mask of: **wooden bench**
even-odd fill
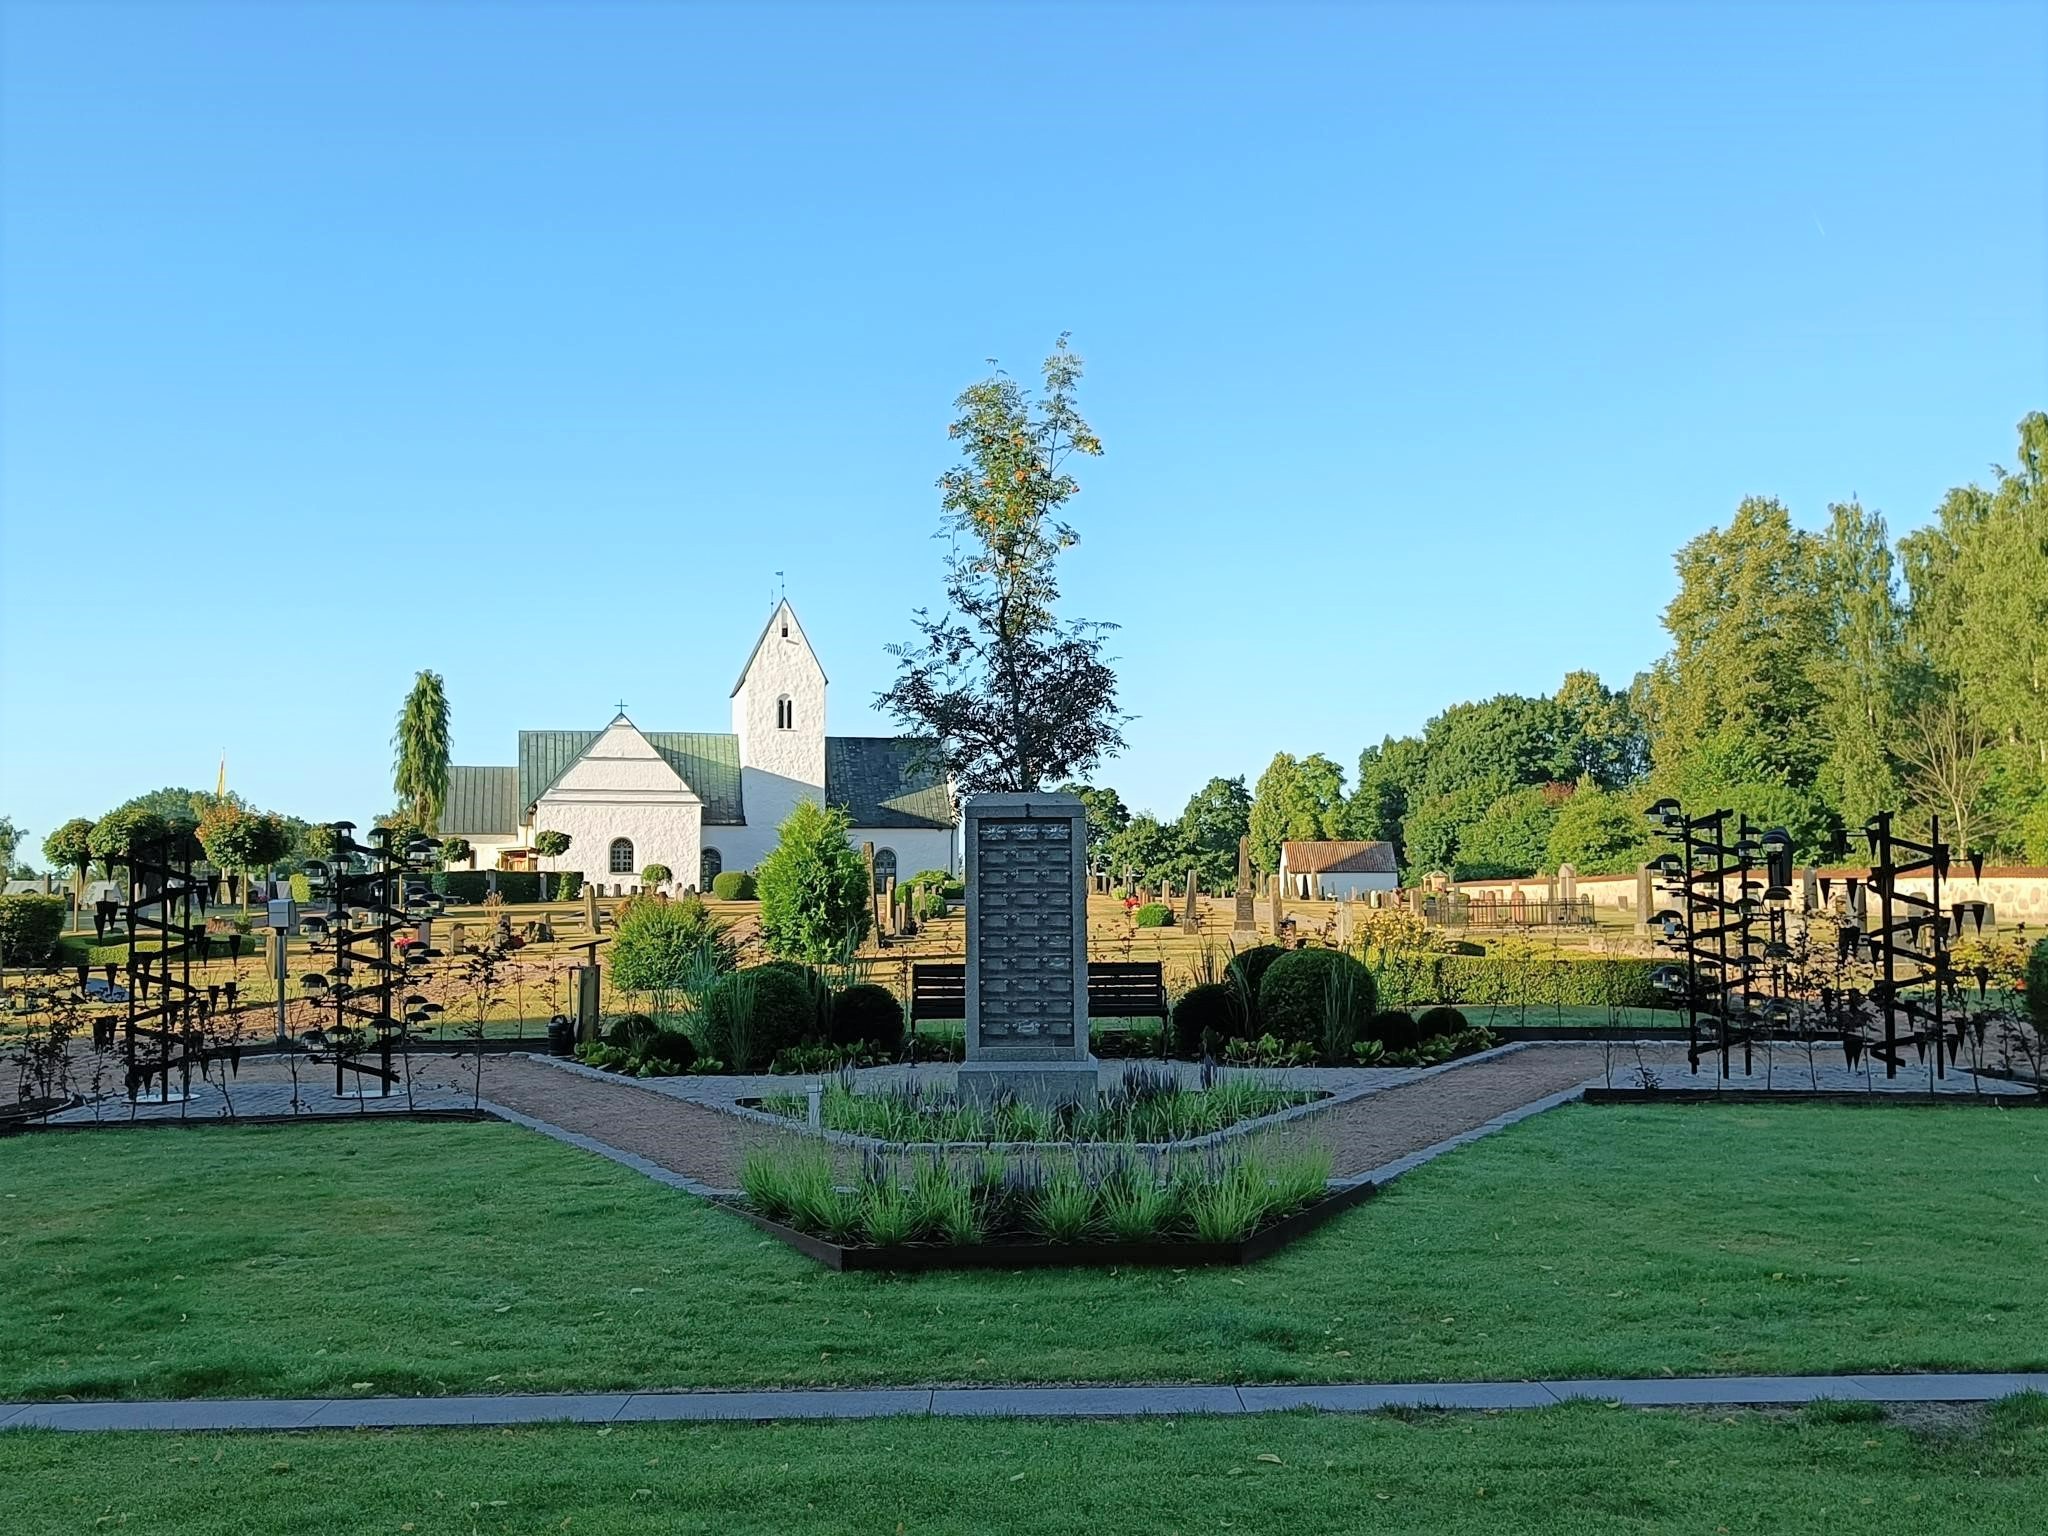
[[[1167,1019],[1168,1007],[1161,963],[1155,962],[1090,962],[1088,966],[1088,1011],[1091,1019],[1131,1018]],[[964,964],[918,964],[911,967],[911,997],[908,1017],[913,1033],[919,1021],[966,1019],[966,968]]]

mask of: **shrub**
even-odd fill
[[[1468,1028],[1468,1022],[1464,1014],[1457,1008],[1448,1006],[1436,1006],[1425,1011],[1416,1021],[1419,1039],[1428,1039],[1461,1033]]]
[[[1171,925],[1173,921],[1172,909],[1165,904],[1156,902],[1142,905],[1135,910],[1134,917],[1136,926],[1142,928],[1157,928]]]
[[[712,895],[721,900],[755,900],[757,896],[755,877],[750,873],[742,871],[724,871],[714,877],[712,884]]]
[[[690,1036],[679,1030],[657,1029],[643,1041],[638,1054],[642,1061],[658,1062],[678,1072],[686,1072],[696,1063],[698,1052]]]
[[[666,885],[672,878],[672,871],[669,866],[659,863],[651,863],[641,870],[641,878],[643,885],[657,888]]]
[[[766,949],[779,958],[811,962],[832,961],[846,955],[867,935],[872,887],[862,856],[848,842],[849,823],[846,812],[807,800],[799,802],[780,828],[778,844],[757,869],[761,936]]]
[[[707,995],[704,1011],[705,1046],[740,1072],[761,1071],[780,1052],[815,1036],[818,1019],[816,984],[799,968],[764,964],[726,975]]]
[[[1356,958],[1337,950],[1311,948],[1283,952],[1265,967],[1258,993],[1259,1028],[1285,1042],[1325,1043],[1327,1007],[1333,986],[1349,989],[1343,1005],[1348,1017],[1341,1021],[1354,1036],[1374,1012],[1375,990],[1371,974]]]
[[[1248,1037],[1259,1034],[1259,992],[1266,969],[1288,951],[1280,945],[1266,944],[1249,948],[1234,955],[1225,967],[1224,982],[1240,988],[1244,1025],[1242,1033]]]
[[[581,872],[571,871],[557,872],[553,877],[553,900],[558,902],[576,900],[582,894],[583,876]]]
[[[608,955],[613,985],[626,991],[651,994],[656,1015],[666,1014],[675,995],[703,989],[713,973],[730,969],[737,951],[700,899],[685,898],[667,902],[648,900],[631,902],[621,909]]]
[[[69,904],[63,897],[36,893],[0,896],[0,957],[6,964],[38,964],[49,958],[62,931]]]
[[[553,858],[561,857],[569,851],[572,841],[570,835],[557,830],[544,830],[537,833],[534,839],[534,851],[542,857]]]
[[[1379,1043],[1385,1050],[1395,1052],[1411,1050],[1418,1044],[1421,1038],[1417,1020],[1408,1012],[1401,1010],[1388,1010],[1374,1015],[1364,1031],[1368,1038]]]
[[[646,1014],[637,1012],[623,1015],[613,1020],[605,1029],[605,1044],[630,1051],[636,1050],[660,1028],[653,1018]]]
[[[490,889],[494,871],[448,870],[436,876],[435,885],[454,905],[481,905]],[[507,904],[530,904],[547,900],[544,882],[551,879],[556,882],[558,894],[562,875],[548,876],[534,871],[497,871],[495,877],[497,890]],[[579,874],[576,878],[579,888],[581,879]]]
[[[1199,984],[1181,996],[1173,1008],[1173,1026],[1177,1054],[1189,1059],[1198,1058],[1206,1048],[1213,1054],[1220,1053],[1223,1041],[1244,1036],[1248,1029],[1236,987],[1226,981]]]
[[[310,877],[303,873],[292,873],[288,881],[292,899],[302,906],[309,904],[312,900],[312,891]]]
[[[904,1011],[898,999],[884,987],[869,983],[858,983],[841,989],[833,999],[830,1036],[833,1043],[842,1046],[866,1046],[882,1059],[893,1060],[901,1053],[905,1029]]]

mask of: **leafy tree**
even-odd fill
[[[543,830],[534,835],[534,851],[542,857],[559,858],[567,854],[571,846],[572,840],[570,835],[556,830]]]
[[[1235,889],[1239,840],[1249,833],[1252,798],[1242,776],[1228,778],[1212,777],[1185,805],[1176,824],[1177,838],[1184,865],[1194,866],[1202,889],[1215,894]]]
[[[1583,874],[1627,873],[1638,868],[1656,853],[1643,813],[1648,798],[1639,791],[1609,791],[1589,780],[1582,780],[1559,807],[1548,840],[1546,867],[1553,870],[1567,863]]]
[[[1979,848],[1979,813],[1989,776],[1986,733],[1959,698],[1949,695],[1924,703],[1906,723],[1897,744],[1915,800],[1941,817],[1943,838],[1960,852]]]
[[[931,752],[961,790],[1032,791],[1049,781],[1077,778],[1123,747],[1115,677],[1103,653],[1107,625],[1056,619],[1058,556],[1078,541],[1060,513],[1080,488],[1067,467],[1074,455],[1098,455],[1102,446],[1074,403],[1082,366],[1063,335],[1043,368],[1044,389],[1036,400],[1000,371],[962,393],[949,434],[960,446],[963,460],[941,475],[943,531],[954,543],[946,568],[947,611],[915,614],[919,640],[889,649],[899,662],[898,680],[876,700],[908,730],[929,741]]]
[[[113,808],[117,811],[139,810],[155,815],[168,824],[195,825],[202,810],[217,798],[212,791],[175,787],[165,787],[132,797]]]
[[[42,845],[44,854],[54,868],[68,869],[74,873],[74,902],[82,901],[82,890],[93,856],[91,841],[94,823],[87,818],[72,818],[61,825],[46,837]]]
[[[1433,872],[1453,873],[1457,867],[1460,840],[1465,828],[1479,821],[1498,796],[1490,783],[1479,783],[1420,802],[1402,821],[1402,841],[1405,857],[1404,869],[1410,884]]]
[[[1384,738],[1380,745],[1366,747],[1360,754],[1358,786],[1347,808],[1342,835],[1356,839],[1394,842],[1398,856],[1401,852],[1402,823],[1411,806],[1411,798],[1418,799],[1426,753],[1419,737]]]
[[[1120,881],[1133,872],[1140,881],[1157,884],[1172,880],[1178,871],[1184,871],[1186,862],[1182,843],[1175,826],[1161,823],[1152,813],[1139,813],[1104,848],[1105,865],[1113,879]]]
[[[440,858],[445,867],[470,860],[474,850],[472,845],[468,839],[458,836],[441,839]]]
[[[778,843],[756,870],[762,941],[776,958],[816,965],[844,958],[865,938],[870,920],[871,887],[864,862],[848,840],[850,824],[845,809],[801,800],[780,827]]]
[[[335,858],[338,840],[331,823],[312,823],[306,825],[299,834],[296,846],[296,856],[303,861],[329,861]]]
[[[243,877],[243,903],[246,907],[248,878],[254,870],[266,869],[286,856],[292,841],[282,819],[273,814],[252,812],[230,798],[223,798],[208,808],[198,823],[197,835],[208,859],[221,871],[239,871]]]
[[[669,866],[659,863],[650,863],[641,871],[641,878],[644,885],[657,888],[666,885],[672,878],[672,871]]]
[[[1830,526],[1816,546],[1821,596],[1831,615],[1832,641],[1809,659],[1821,700],[1816,723],[1829,749],[1816,782],[1846,828],[1858,828],[1877,810],[1899,805],[1900,785],[1886,743],[1898,727],[1902,694],[1907,687],[1904,608],[1899,600],[1892,552],[1883,518],[1851,502],[1830,507]]]
[[[1840,842],[1840,819],[1815,784],[1828,755],[1824,695],[1812,662],[1832,645],[1835,627],[1822,582],[1821,553],[1814,539],[1795,530],[1784,507],[1772,499],[1744,500],[1727,528],[1711,530],[1688,543],[1676,558],[1681,587],[1663,616],[1674,647],[1653,669],[1645,689],[1655,781],[1690,805],[1772,805],[1782,812],[1803,857],[1819,857]]]
[[[446,805],[449,780],[450,712],[441,676],[430,670],[421,670],[403,705],[394,735],[394,789],[410,826],[432,834]]]
[[[1559,795],[1541,786],[1510,791],[1493,802],[1482,817],[1460,830],[1454,870],[1460,879],[1532,875],[1538,871],[1546,861],[1550,836],[1558,816]]]
[[[1114,788],[1089,786],[1081,783],[1070,782],[1059,785],[1059,792],[1073,795],[1082,801],[1086,816],[1087,835],[1092,857],[1098,856],[1112,838],[1129,824],[1132,815]]]
[[[1649,767],[1647,735],[1627,692],[1607,689],[1597,674],[1581,670],[1567,673],[1553,701],[1558,735],[1555,758],[1543,765],[1547,776],[1586,779],[1605,789],[1616,789],[1638,781]]]
[[[1562,713],[1554,700],[1505,694],[1479,702],[1454,705],[1425,726],[1420,796],[1425,799],[1457,793],[1475,787],[1487,790],[1486,803],[1514,788],[1576,776],[1563,742]]]
[[[25,836],[24,832],[16,827],[10,817],[0,816],[0,868],[11,868],[15,861],[15,853]]]
[[[91,857],[100,862],[110,880],[115,868],[128,866],[135,855],[151,848],[164,838],[168,829],[162,816],[136,806],[111,811],[94,824],[88,840]]]
[[[1256,783],[1248,818],[1252,861],[1259,870],[1277,871],[1280,843],[1292,840],[1317,840],[1337,836],[1342,825],[1345,805],[1342,767],[1318,752],[1300,760],[1285,752],[1276,755]]]

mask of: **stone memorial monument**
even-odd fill
[[[1234,941],[1250,942],[1256,940],[1254,881],[1248,837],[1241,837],[1239,843],[1232,937]]]
[[[1089,1050],[1087,1002],[1086,826],[1083,803],[1071,794],[988,793],[970,796],[963,807],[967,910],[966,1059],[957,1072],[958,1093],[963,1101],[987,1103],[1004,1094],[1046,1107],[1095,1101],[1099,1066]]]
[[[1198,875],[1196,870],[1190,869],[1187,874],[1184,910],[1182,922],[1185,931],[1192,932],[1199,930],[1200,922],[1197,904],[1198,884]]]

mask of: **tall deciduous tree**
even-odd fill
[[[430,670],[421,670],[403,705],[394,734],[394,786],[406,824],[432,834],[445,807],[449,783],[450,711],[441,676]]]
[[[1098,863],[1110,840],[1130,823],[1131,813],[1114,788],[1067,782],[1059,786],[1059,792],[1073,795],[1081,801],[1084,807],[1091,860]]]
[[[54,867],[73,871],[74,905],[82,899],[82,888],[94,856],[91,842],[94,823],[87,818],[74,818],[62,824],[46,837],[42,846],[44,854]]]
[[[1078,541],[1061,512],[1080,489],[1068,467],[1073,457],[1098,455],[1102,445],[1075,405],[1082,364],[1063,336],[1043,367],[1043,388],[1035,399],[1000,371],[959,395],[949,434],[960,447],[961,461],[941,475],[943,532],[953,542],[946,568],[946,611],[917,611],[918,640],[889,648],[900,664],[897,680],[876,701],[905,728],[930,742],[932,753],[961,790],[1031,791],[1050,781],[1080,777],[1123,746],[1114,675],[1103,652],[1108,625],[1057,619],[1057,558]]]
[[[1255,784],[1248,820],[1253,865],[1267,872],[1277,871],[1280,843],[1292,840],[1318,840],[1337,836],[1342,828],[1345,808],[1342,767],[1319,752],[1299,759],[1285,752],[1277,754]]]
[[[1830,507],[1830,526],[1819,539],[1817,553],[1820,594],[1832,623],[1832,639],[1809,659],[1821,700],[1816,721],[1827,742],[1827,756],[1819,771],[1819,787],[1848,829],[1860,828],[1874,811],[1898,805],[1900,787],[1888,746],[1897,729],[1905,672],[1905,614],[1897,593],[1894,560],[1883,518],[1851,502]]]
[[[1249,832],[1252,799],[1242,776],[1228,777],[1212,777],[1185,805],[1176,826],[1184,865],[1195,867],[1202,890],[1218,894],[1235,888],[1239,840]]]

